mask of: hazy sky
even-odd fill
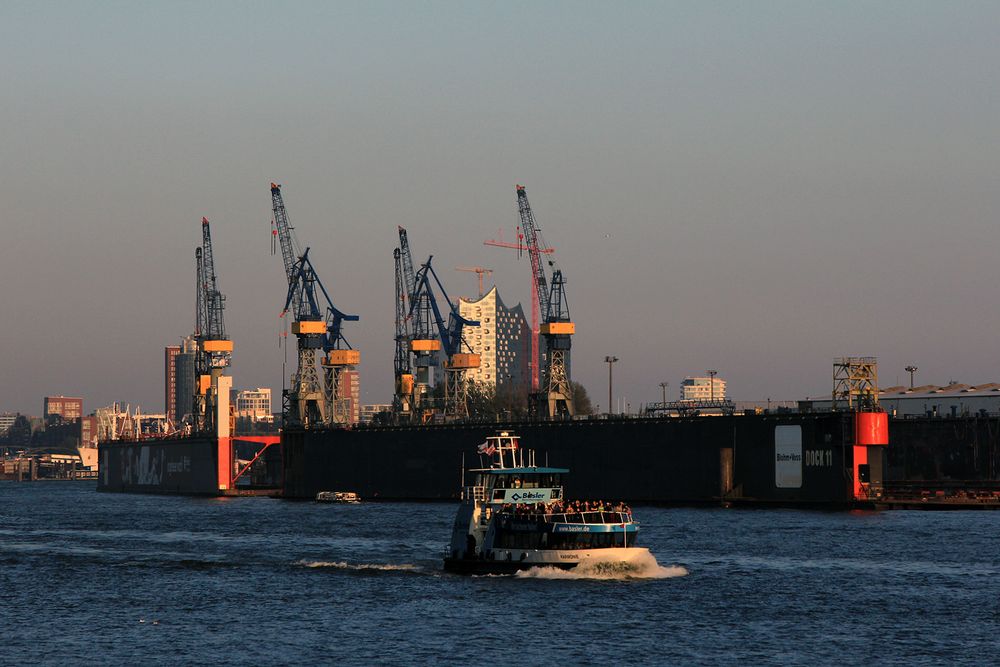
[[[194,328],[194,257],[203,214],[211,219],[220,287],[227,296],[226,323],[235,345],[234,385],[281,387],[282,352],[277,345],[285,287],[280,257],[270,256],[270,181],[281,182],[291,220],[340,310],[362,316],[345,334],[362,352],[362,401],[387,402],[392,392],[393,251],[397,223],[408,227],[416,259],[430,255],[452,294],[474,294],[477,276],[451,270],[460,265],[491,267],[506,302],[529,301],[528,262],[481,242],[517,224],[515,183],[524,183],[546,239],[556,248],[577,330],[572,357],[574,375],[606,409],[606,354],[618,355],[615,389],[633,405],[659,399],[659,383],[717,368],[736,400],[789,399],[830,392],[833,356],[878,355],[882,385],[905,381],[905,364],[918,364],[918,382],[1000,382],[997,222],[1000,212],[999,2],[898,2],[600,3],[14,2],[0,2],[0,323],[0,411],[40,412],[44,394],[83,395],[87,411],[119,399],[162,411],[162,350]]]

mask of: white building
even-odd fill
[[[684,379],[680,386],[680,401],[700,402],[714,400],[722,400],[726,399],[726,381],[717,376],[713,378],[707,377],[695,377],[689,376]]]
[[[462,335],[473,351],[481,357],[481,366],[469,372],[468,377],[472,380],[495,388],[497,392],[513,390],[525,392],[530,385],[529,365],[530,345],[530,329],[520,304],[512,308],[506,307],[495,286],[478,300],[459,299],[459,313],[467,319],[480,322],[478,327],[465,326]]]
[[[248,418],[253,422],[273,422],[273,415],[271,411],[271,388],[255,388],[235,391],[234,401],[236,406],[236,417],[241,418]]]

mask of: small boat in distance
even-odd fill
[[[478,454],[490,457],[490,467],[468,470],[475,475],[474,485],[463,487],[462,498],[454,523],[452,539],[444,563],[444,570],[466,574],[505,574],[536,567],[577,568],[583,566],[612,569],[618,567],[626,570],[632,565],[652,558],[647,549],[636,546],[638,528],[627,505],[600,501],[568,501],[564,498],[562,481],[569,469],[535,466],[534,453],[521,448],[517,435],[504,431],[487,439],[478,449]]]
[[[318,502],[354,504],[360,503],[360,497],[354,492],[332,491],[320,491],[316,496],[315,500]]]

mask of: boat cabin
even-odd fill
[[[468,470],[475,475],[473,486],[465,488],[465,498],[496,504],[549,503],[563,498],[563,477],[570,470],[563,468],[539,467],[535,465],[535,452],[521,448],[517,436],[502,431],[499,435],[489,437],[478,448],[479,455],[487,457],[491,466]]]

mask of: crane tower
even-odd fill
[[[229,392],[233,381],[223,373],[231,364],[233,344],[226,334],[223,314],[225,297],[218,288],[209,220],[202,218],[202,245],[196,249],[197,290],[196,301],[196,322],[195,339],[197,343],[196,367],[197,379],[194,401],[195,429],[200,432],[211,432],[223,437],[232,432],[229,405]]]
[[[519,214],[532,269],[534,287],[537,293],[542,320],[539,331],[544,341],[546,358],[543,363],[539,391],[532,397],[531,408],[544,417],[574,416],[573,394],[569,374],[569,356],[575,325],[570,319],[565,290],[565,282],[562,272],[551,258],[547,260],[551,273],[551,285],[547,278],[542,256],[547,249],[529,203],[524,186],[516,185]]]
[[[405,322],[408,328],[409,349],[413,356],[411,406],[413,410],[420,413],[422,417],[430,414],[430,389],[434,381],[433,367],[438,363],[437,357],[442,348],[441,341],[434,335],[434,323],[428,293],[419,291],[406,229],[400,226],[398,228],[402,286],[405,290],[406,308]]]
[[[346,370],[352,370],[360,361],[360,352],[351,348],[342,333],[343,321],[358,321],[358,316],[345,314],[334,306],[309,257],[309,247],[300,253],[284,204],[280,185],[271,182],[272,206],[274,217],[273,234],[279,241],[288,287],[283,316],[290,311],[293,318],[291,329],[297,340],[297,364],[288,389],[283,392],[283,415],[286,425],[307,428],[320,425],[343,424],[349,421],[350,390],[346,385]],[[323,375],[322,384],[317,371],[317,352]]]
[[[468,388],[467,371],[480,367],[481,357],[473,352],[461,333],[464,326],[479,326],[479,322],[468,320],[460,315],[457,306],[452,303],[432,266],[432,255],[415,275],[416,286],[410,312],[411,321],[416,321],[419,328],[427,331],[419,341],[415,337],[412,342],[415,347],[418,342],[434,342],[445,354],[445,406],[444,413],[446,418],[468,418],[467,392]],[[448,308],[448,319],[446,324],[433,290],[431,276]],[[431,322],[437,328],[437,338],[428,332]]]
[[[412,414],[413,384],[413,376],[410,361],[410,342],[407,312],[408,295],[404,281],[401,252],[400,248],[395,248],[393,253],[395,269],[395,350],[394,365],[395,389],[394,393],[393,412],[397,420],[408,420]]]

